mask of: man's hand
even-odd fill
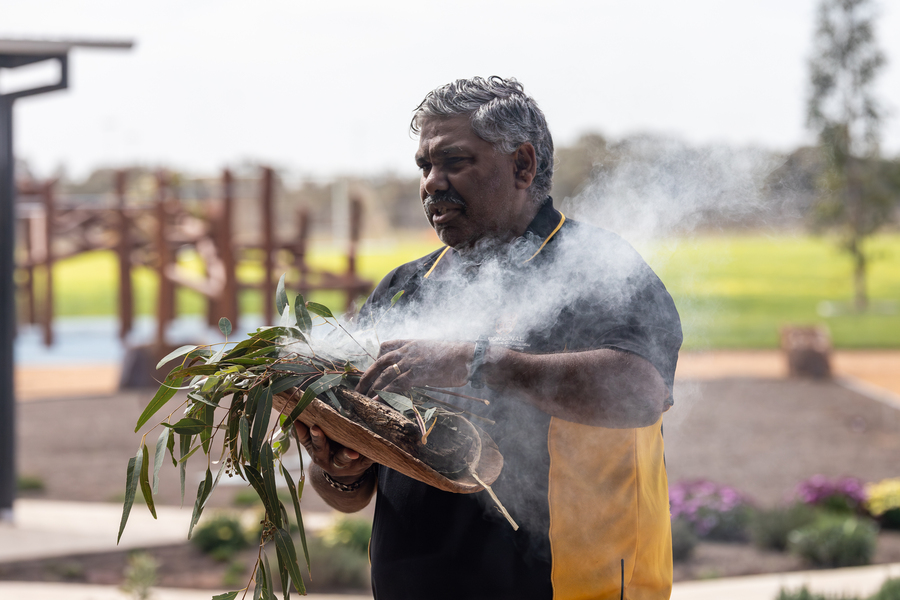
[[[355,512],[365,507],[370,501],[375,489],[375,477],[366,473],[374,462],[356,452],[330,440],[320,428],[314,425],[309,428],[299,420],[294,422],[295,431],[299,444],[305,447],[313,462],[310,472],[310,482],[322,498],[332,507],[343,512]],[[324,477],[326,472],[332,481],[346,485],[360,484],[355,489],[348,491],[340,489]]]
[[[306,449],[314,464],[329,474],[332,478],[343,483],[351,483],[357,481],[373,463],[370,459],[362,456],[357,452],[330,440],[318,426],[314,425],[310,427],[298,420],[293,423],[298,442]]]
[[[404,392],[413,387],[425,386],[444,387],[462,387],[468,382],[468,367],[474,353],[474,344],[465,342],[447,342],[427,340],[395,340],[386,342],[381,345],[378,359],[365,371],[355,391],[372,397],[377,389],[393,392]]]

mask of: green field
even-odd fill
[[[785,324],[827,324],[837,348],[900,348],[900,234],[878,236],[869,243],[875,257],[870,268],[869,288],[873,307],[867,314],[856,314],[848,308],[852,296],[850,259],[825,239],[806,237],[749,235],[705,236],[672,240],[639,249],[669,288],[682,315],[686,348],[775,348],[778,344],[778,328]],[[60,316],[113,315],[116,309],[116,265],[112,253],[95,252],[59,262],[55,268],[56,314]],[[425,254],[437,246],[431,242],[411,241],[365,246],[358,262],[360,273],[376,282],[394,266]],[[151,314],[155,301],[155,276],[148,270],[135,271],[136,307],[139,314]],[[309,257],[314,268],[344,270],[343,259],[338,251],[313,247]],[[178,298],[179,313],[198,313],[204,309],[199,295],[181,289]],[[260,312],[261,294],[247,291],[240,298],[243,312]],[[344,297],[334,292],[319,292],[310,298],[341,309]],[[244,281],[262,277],[257,264],[242,264],[239,274]],[[181,260],[189,268],[198,266],[187,256]]]

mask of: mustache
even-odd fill
[[[463,208],[467,207],[465,200],[454,189],[450,188],[446,190],[440,190],[427,196],[423,203],[424,209],[431,215],[431,208],[438,203],[448,203],[457,205]]]

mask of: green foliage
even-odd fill
[[[44,491],[45,487],[43,479],[38,476],[32,475],[25,474],[17,476],[16,486],[19,493],[38,492]]]
[[[875,40],[876,7],[874,0],[821,0],[814,42],[814,55],[810,63],[811,92],[807,110],[808,125],[817,131],[828,164],[819,184],[821,197],[813,214],[816,226],[833,230],[839,235],[841,247],[851,255],[855,264],[853,275],[856,307],[861,310],[867,307],[866,275],[869,258],[863,247],[862,241],[892,219],[896,204],[893,174],[889,164],[878,159],[878,141],[882,110],[874,94],[875,79],[886,62]]]
[[[853,311],[852,261],[826,240],[801,236],[784,235],[765,237],[757,235],[707,236],[678,241],[676,246],[660,244],[639,248],[672,294],[682,318],[686,349],[729,348],[779,348],[778,330],[785,323],[803,324],[822,323],[829,328],[835,348],[896,348],[900,342],[900,323],[897,300],[900,296],[900,235],[875,235],[865,241],[865,247],[870,256],[868,288],[872,310],[862,313]],[[825,301],[846,304],[849,308],[820,314],[819,307]]]
[[[829,567],[857,566],[869,564],[874,553],[878,534],[878,527],[871,519],[831,514],[822,514],[811,524],[789,533],[789,550],[816,566]]]
[[[122,591],[131,594],[135,600],[147,600],[151,595],[151,589],[157,580],[158,561],[149,554],[144,552],[136,552],[129,555],[124,574],[124,581],[121,587]]]
[[[815,509],[803,503],[797,503],[788,507],[768,510],[755,510],[751,517],[749,527],[751,540],[758,548],[782,551],[787,549],[790,533],[813,523],[816,517]]]
[[[853,597],[822,594],[810,592],[806,586],[796,591],[789,591],[782,588],[779,593],[776,600],[860,600],[856,597]]]
[[[250,546],[250,543],[238,517],[225,514],[220,514],[205,520],[197,526],[191,538],[192,543],[205,553],[209,554],[217,560],[225,561],[231,558],[238,552]]]
[[[322,538],[317,536],[311,536],[309,540],[309,551],[312,577],[310,585],[312,590],[319,591],[341,589],[369,589],[371,579],[367,553],[361,552],[356,548],[346,545],[331,545]]]
[[[329,546],[339,546],[349,548],[364,555],[368,554],[368,547],[373,525],[369,519],[340,515],[335,518],[328,528],[321,533],[322,540]]]
[[[694,532],[692,526],[684,520],[676,518],[672,520],[672,536],[673,562],[681,562],[690,559],[698,542],[698,538]]]
[[[900,578],[892,578],[894,579],[889,579],[884,582],[878,592],[869,598],[868,600],[900,600]]]

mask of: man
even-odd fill
[[[420,193],[427,218],[447,248],[397,268],[381,282],[358,316],[359,327],[374,326],[382,340],[379,356],[363,375],[356,390],[372,396],[375,390],[404,391],[416,386],[461,388],[490,400],[490,406],[456,399],[496,441],[506,462],[494,490],[521,528],[514,531],[484,494],[448,494],[403,476],[327,439],[325,431],[296,424],[298,437],[312,456],[311,483],[328,502],[342,512],[360,510],[378,490],[370,551],[375,598],[384,598],[599,598],[668,599],[671,589],[671,537],[660,416],[669,406],[681,331],[676,309],[664,286],[630,246],[612,233],[572,222],[555,210],[549,196],[553,167],[553,143],[542,112],[516,81],[496,78],[460,80],[431,91],[416,111],[411,126],[420,138],[416,161],[421,171]]]

